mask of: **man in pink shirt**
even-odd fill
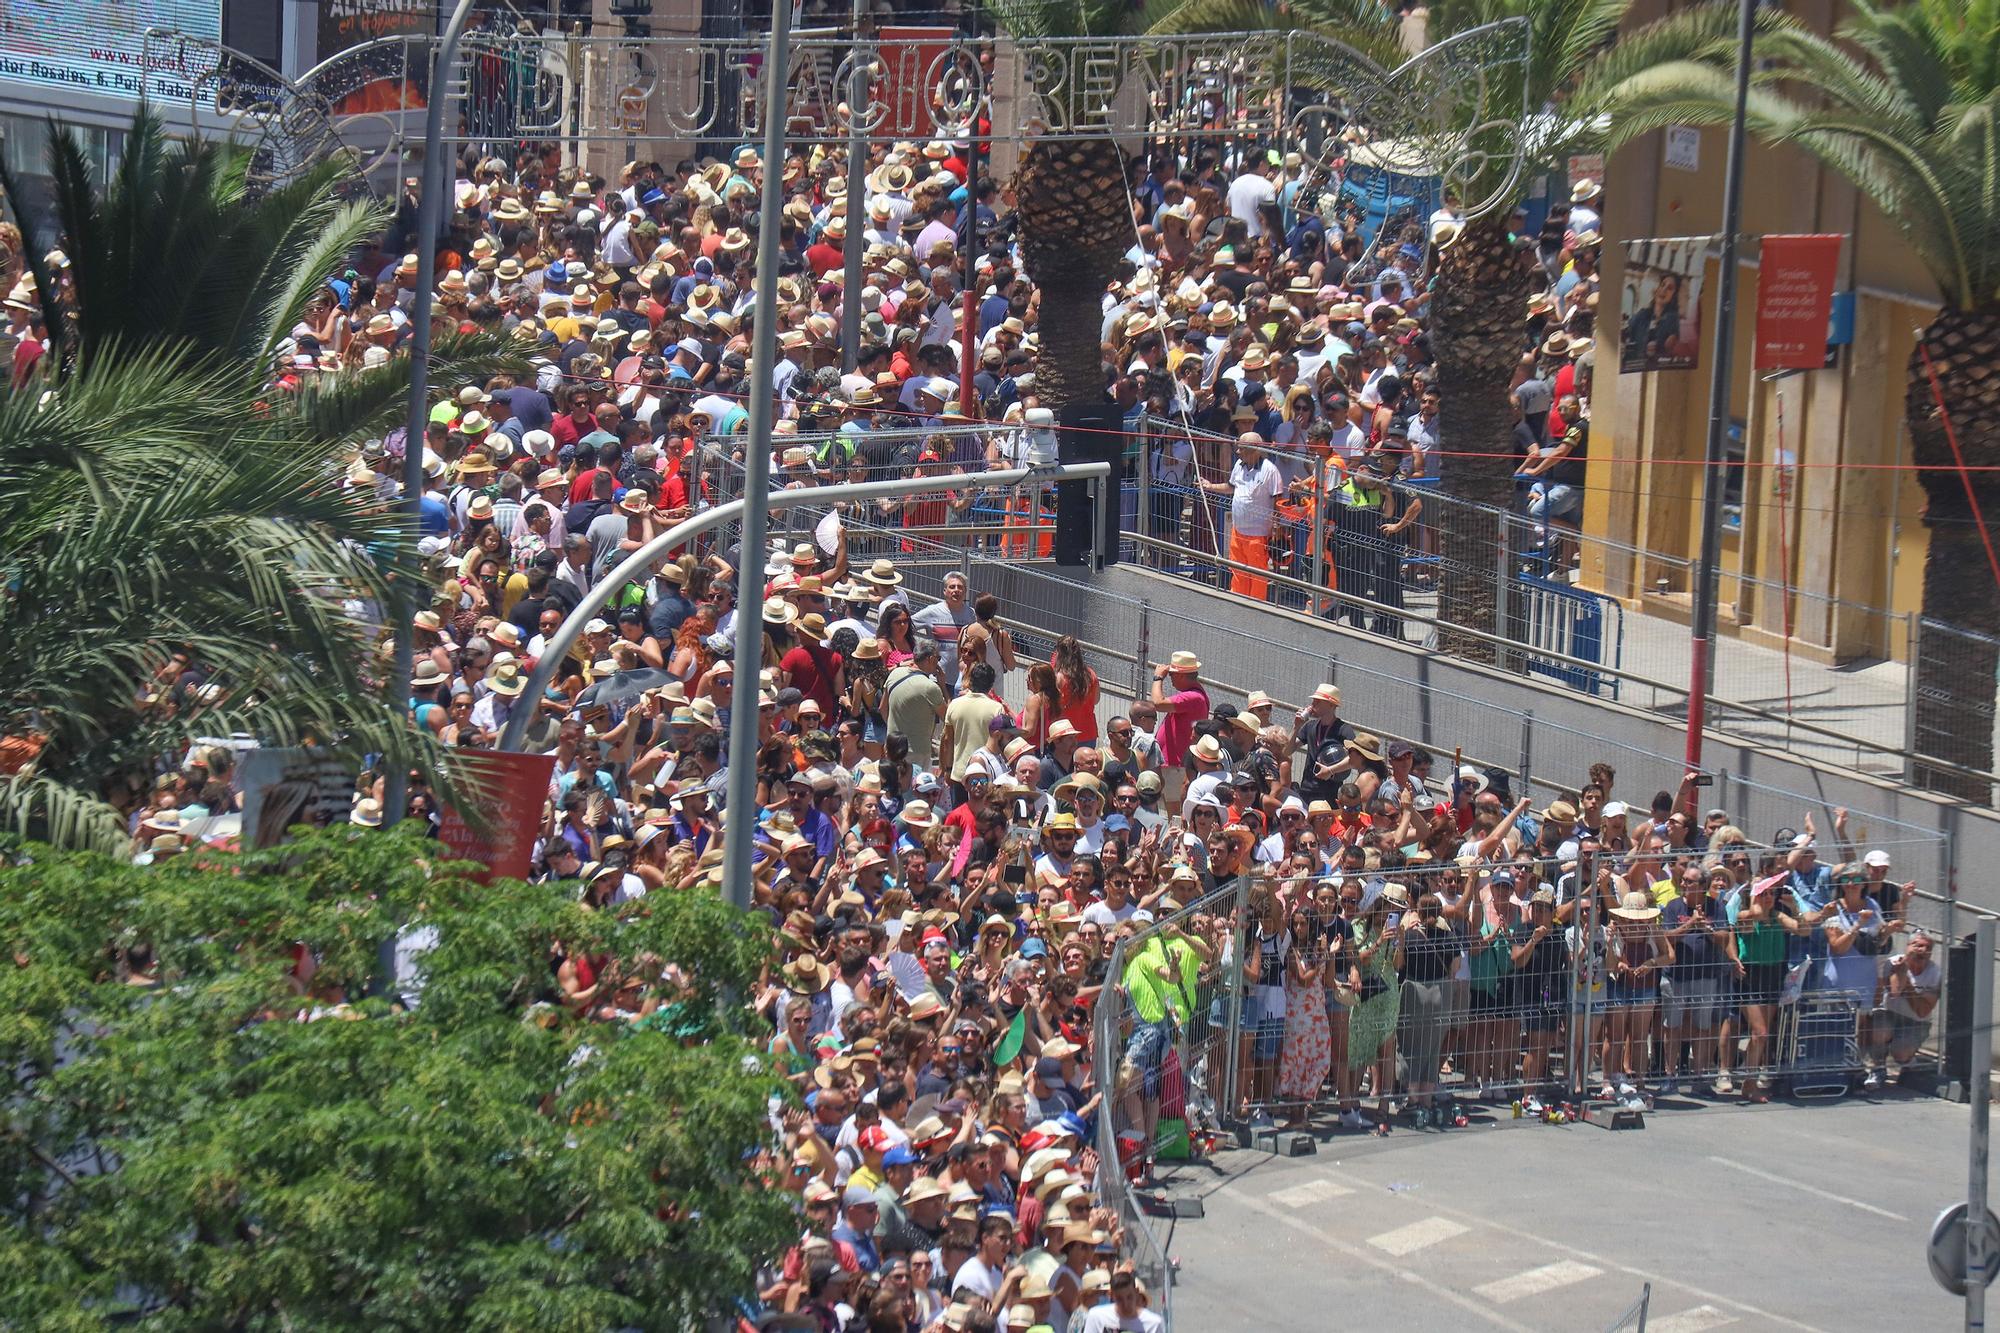
[[[1193,652],[1176,651],[1167,664],[1156,664],[1151,698],[1159,713],[1156,740],[1160,750],[1166,799],[1171,803],[1180,800],[1185,788],[1184,758],[1193,740],[1193,725],[1210,714],[1209,697],[1199,681],[1200,662]]]

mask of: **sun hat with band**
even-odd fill
[[[1650,893],[1643,889],[1635,889],[1625,894],[1617,907],[1611,909],[1611,915],[1621,920],[1633,922],[1650,922],[1661,916],[1661,909],[1654,904]]]

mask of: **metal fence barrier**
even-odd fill
[[[1576,1114],[1667,1098],[1781,1091],[1798,1098],[1841,1097],[1889,1064],[1933,1075],[1941,1066],[1943,997],[1927,1022],[1889,1016],[1883,1007],[1889,962],[1908,933],[1943,941],[1947,925],[1936,904],[1912,894],[1884,906],[1891,885],[1815,925],[1798,915],[1796,933],[1783,925],[1776,911],[1807,908],[1781,888],[1776,910],[1753,909],[1752,887],[1784,859],[1777,850],[1740,845],[1668,857],[1648,901],[1667,904],[1651,917],[1625,909],[1594,872],[1521,857],[1474,866],[1411,864],[1325,876],[1257,874],[1218,985],[1234,996],[1219,1103],[1229,1119],[1347,1125],[1463,1123],[1467,1113]]]
[[[1441,525],[1488,524],[1506,533],[1509,558],[1488,570],[1458,569],[1459,577],[1493,580],[1503,633],[1490,637],[1498,661],[1578,690],[1660,712],[1683,709],[1687,692],[1676,663],[1686,652],[1686,633],[1656,616],[1628,616],[1621,598],[1638,596],[1635,569],[1671,590],[1686,583],[1688,562],[1587,535],[1553,534],[1526,517],[1446,496],[1432,479],[1400,479],[1393,488],[1424,505],[1415,529],[1389,540],[1312,521],[1313,487],[1280,513],[1268,575],[1230,562],[1228,504],[1193,483],[1227,478],[1230,440],[1143,416],[1120,495],[1122,559],[1222,590],[1236,574],[1254,574],[1268,585],[1268,601],[1427,649],[1441,642],[1437,585],[1446,568],[1437,535]],[[1941,624],[1831,600],[1729,573],[1750,637],[1718,640],[1717,678],[1736,695],[1709,698],[1710,725],[1757,743],[1776,743],[1822,760],[1903,777],[1989,804],[2000,775],[1965,766],[1963,736],[1917,736],[1916,692],[1866,673],[1828,672],[1823,663],[1773,648],[1811,630],[1835,656],[1878,643],[1904,643],[1918,683],[1949,670],[1982,679],[1999,651],[1990,638]],[[907,500],[852,525],[856,554],[895,555],[919,535],[1011,559],[1042,560],[1053,554],[1053,501],[1047,492],[974,487],[944,501]],[[776,487],[904,473],[925,446],[939,455],[938,468],[980,470],[990,450],[1001,458],[1055,452],[1055,441],[1019,425],[974,423],[937,427],[873,426],[851,461],[839,432],[790,433],[774,441],[780,454],[798,448],[813,462],[800,473],[773,472]],[[696,502],[720,503],[741,493],[743,435],[706,436],[694,460]],[[805,537],[822,512],[804,507],[787,516],[785,532]],[[1310,462],[1299,450],[1273,450],[1295,471]],[[1644,673],[1625,667],[1627,643],[1649,665]],[[1991,709],[1976,715],[1965,734],[1994,724]],[[1168,462],[1159,451],[1169,445],[1184,449]]]

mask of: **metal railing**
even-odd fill
[[[1227,1117],[1309,1119],[1337,1114],[1357,1126],[1370,1099],[1382,1123],[1401,1113],[1450,1123],[1481,1105],[1517,1114],[1534,1098],[1550,1111],[1645,1096],[1722,1093],[1753,1084],[1807,1098],[1841,1096],[1893,1054],[1903,1068],[1933,1074],[1941,1065],[1943,996],[1921,1035],[1893,1029],[1880,1007],[1897,935],[1921,933],[1942,944],[1948,928],[1935,904],[1912,894],[1889,908],[1870,895],[1859,912],[1828,917],[1835,927],[1863,926],[1851,949],[1835,955],[1825,926],[1790,931],[1750,919],[1748,887],[1783,861],[1780,852],[1739,845],[1673,856],[1662,873],[1703,877],[1715,865],[1735,873],[1738,886],[1690,913],[1684,889],[1656,886],[1647,901],[1667,908],[1651,921],[1633,918],[1589,871],[1521,855],[1470,867],[1405,864],[1348,876],[1260,876],[1248,899],[1253,921],[1224,962],[1218,986],[1233,994],[1224,1083],[1214,1091]],[[1555,901],[1546,911],[1528,906],[1537,885],[1551,886]],[[1337,947],[1326,929],[1339,922]]]
[[[1917,755],[1899,742],[1873,739],[1809,722],[1757,704],[1710,695],[1708,702],[1708,726],[1762,745],[1775,742],[1825,760],[1852,764],[1858,771],[1901,778],[1920,767],[1955,776],[1981,790],[2000,782],[2000,774],[1964,767],[1943,759]],[[1403,641],[1413,647],[1434,647],[1441,629],[1457,637],[1491,644],[1501,661],[1534,662],[1599,683],[1599,692],[1612,693],[1622,702],[1656,713],[1685,713],[1687,684],[1658,679],[1628,668],[1576,657],[1565,651],[1455,625],[1407,607],[1395,613],[1404,626]],[[1154,553],[1154,567],[1168,573],[1185,572],[1190,565],[1251,573],[1271,585],[1273,602],[1282,607],[1281,592],[1357,609],[1362,615],[1374,614],[1376,603],[1275,572],[1238,564],[1225,556],[1202,552],[1140,534],[1128,534],[1128,542]],[[1423,643],[1412,641],[1411,627],[1422,627]]]

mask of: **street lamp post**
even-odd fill
[[[771,32],[765,66],[765,125],[754,319],[755,326],[745,464],[745,488],[736,605],[734,660],[738,666],[733,685],[728,750],[727,816],[733,834],[724,839],[723,893],[732,904],[747,909],[750,905],[752,832],[756,816],[756,755],[758,732],[765,543],[768,525],[780,228],[791,0],[773,0]]]
[[[428,393],[428,368],[438,232],[443,222],[443,196],[451,181],[443,162],[443,126],[452,64],[476,0],[457,0],[436,51],[429,84],[416,242],[417,273],[412,305],[411,380],[405,429],[402,510],[412,540],[419,531]],[[395,597],[394,678],[391,690],[406,691],[414,669],[413,621],[418,591],[413,583]],[[398,766],[387,775],[385,823],[399,823],[407,812],[408,773]]]
[[[1729,412],[1746,130],[1746,114],[1757,0],[1739,0],[1739,26],[1734,108],[1725,173],[1720,277],[1711,363],[1710,403],[1706,443],[1700,551],[1693,592],[1691,658],[1685,759],[1689,770],[1700,768],[1707,699],[1713,674],[1711,651],[1715,629],[1722,501],[1725,488],[1725,444]]]
[[[841,341],[843,370],[851,374],[857,369],[859,356],[865,219],[867,125],[864,116],[870,88],[869,62],[863,59],[865,48],[860,35],[866,0],[851,0],[851,69],[847,95],[848,117],[846,192],[841,206],[846,210],[847,230],[843,245],[842,321]]]

